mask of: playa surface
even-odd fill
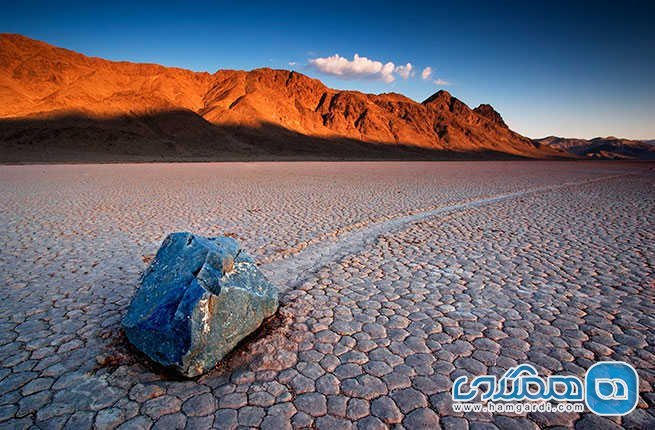
[[[83,428],[232,428],[241,427],[282,428],[534,428],[556,426],[582,428],[655,427],[655,172],[653,164],[565,162],[443,162],[299,163],[250,163],[0,166],[0,427]],[[165,236],[172,231],[189,231],[208,236],[229,235],[238,239],[282,291],[280,314],[240,346],[217,370],[195,380],[182,380],[149,363],[126,345],[119,324],[142,272]],[[635,365],[641,378],[639,408],[623,418],[605,418],[587,413],[535,413],[516,415],[453,412],[450,402],[451,381],[462,375],[500,374],[519,363],[531,363],[543,374],[582,374],[599,360],[623,360]]]

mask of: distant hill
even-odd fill
[[[613,136],[605,137],[599,137],[591,139],[561,138],[561,137],[551,136],[535,140],[538,144],[551,147],[557,149],[567,151],[573,155],[590,158],[609,159],[636,159],[651,160],[655,159],[655,140],[643,141],[634,140],[619,138]]]
[[[1,34],[0,42],[0,162],[36,161],[186,160],[270,159],[487,158],[527,157],[532,158],[566,157],[567,153],[549,145],[543,145],[510,130],[498,112],[486,104],[472,109],[446,91],[439,91],[421,103],[395,93],[377,95],[331,89],[319,81],[293,71],[264,69],[248,71],[220,70],[212,74],[150,64],[115,62],[87,56],[18,35]]]

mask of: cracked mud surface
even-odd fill
[[[282,428],[524,428],[652,428],[655,424],[653,384],[655,377],[655,173],[649,164],[512,162],[444,163],[234,163],[189,165],[0,166],[0,241],[0,301],[0,427],[14,428],[232,428],[241,427]],[[119,323],[147,261],[168,232],[183,229],[206,235],[230,234],[238,238],[283,291],[280,315],[241,345],[218,369],[196,380],[182,380],[146,362],[120,339]],[[508,415],[453,412],[449,405],[451,382],[460,375],[497,374],[521,362],[531,363],[543,374],[581,374],[600,359],[627,360],[638,369],[641,384],[639,409],[624,418],[604,418],[589,414],[538,414]]]

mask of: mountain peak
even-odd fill
[[[493,122],[502,126],[507,128],[507,126],[502,117],[491,105],[487,104],[481,104],[474,109],[475,112],[485,117]]]
[[[422,104],[429,104],[435,102],[444,101],[442,102],[450,103],[451,99],[453,99],[453,97],[448,91],[444,90],[440,90],[435,93],[423,101]]]

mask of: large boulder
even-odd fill
[[[187,233],[173,233],[166,238],[143,276],[122,323],[129,341],[153,360],[165,366],[173,367],[185,376],[192,377],[211,369],[240,341],[259,327],[263,320],[276,312],[278,305],[278,291],[257,268],[252,258],[242,250],[234,239],[227,237],[207,238]]]

